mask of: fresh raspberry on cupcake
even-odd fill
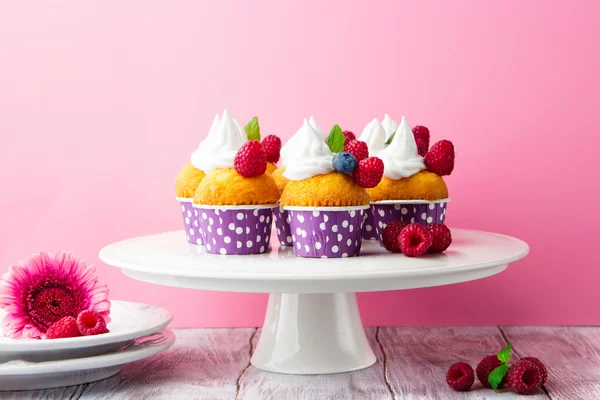
[[[267,161],[265,153],[261,144],[257,141],[251,140],[244,144],[237,153],[234,159],[234,166],[236,171],[241,175],[248,178],[258,176],[265,173],[267,166]]]

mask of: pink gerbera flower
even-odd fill
[[[66,316],[76,317],[82,310],[94,310],[101,314],[109,322],[110,304],[108,300],[108,287],[99,280],[95,272],[95,267],[88,265],[71,253],[62,251],[55,255],[43,252],[33,255],[28,259],[10,267],[8,272],[3,275],[0,284],[0,307],[8,313],[1,322],[4,335],[14,338],[40,338],[52,324]]]

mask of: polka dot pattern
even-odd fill
[[[375,221],[375,217],[374,217],[372,208],[365,211],[366,218],[364,224],[362,232],[362,238],[366,240],[378,240],[378,237],[375,226],[376,225]]]
[[[432,223],[444,223],[448,204],[449,203],[443,202],[441,203],[425,203],[421,204],[417,203],[375,204],[371,206],[375,220],[375,229],[381,244],[383,245],[380,238],[384,228],[391,222],[399,220],[409,223],[417,223],[426,226]]]
[[[318,210],[287,210],[293,239],[293,247],[296,256],[308,258],[339,258],[359,255],[362,241],[361,233],[366,210],[353,210],[329,211],[322,209]]]
[[[218,209],[195,206],[194,208],[198,213],[200,232],[207,253],[229,255],[261,254],[268,251],[272,224],[273,208],[242,209],[225,207]]]
[[[179,202],[181,206],[182,215],[183,217],[184,229],[188,243],[195,244],[202,244],[202,237],[200,233],[199,224],[197,215],[198,211],[194,209],[192,201],[180,201]]]
[[[273,212],[274,216],[275,225],[277,232],[277,236],[281,245],[289,246],[293,246],[292,240],[292,236],[288,219],[288,212],[280,207],[276,207]]]

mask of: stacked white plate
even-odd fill
[[[143,304],[120,301],[111,301],[111,321],[108,325],[109,333],[100,335],[48,340],[19,340],[3,337],[0,326],[0,391],[39,389],[43,389],[82,384],[110,377],[120,371],[123,365],[155,355],[169,348],[175,340],[174,334],[166,328],[171,321],[172,315],[165,309]],[[0,309],[0,321],[6,313]]]

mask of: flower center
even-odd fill
[[[73,294],[70,288],[62,286],[48,286],[44,285],[30,294],[27,299],[27,303],[30,316],[35,324],[43,331],[49,328],[55,322],[66,316],[76,316],[75,303]]]

